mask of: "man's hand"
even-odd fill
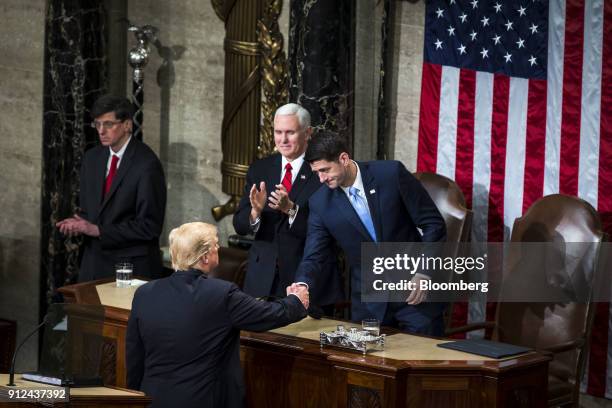
[[[300,285],[293,283],[292,285],[287,287],[286,290],[287,295],[293,294],[297,296],[302,303],[305,309],[308,309],[309,305],[309,292],[306,286]]]
[[[100,232],[98,226],[86,220],[75,214],[74,217],[71,217],[56,223],[56,227],[59,229],[62,234],[70,236],[70,237],[75,236],[82,234],[87,235],[93,237],[100,237]]]
[[[267,194],[265,182],[261,181],[259,186],[259,190],[255,184],[252,185],[249,195],[250,204],[252,209],[250,214],[251,222],[255,222],[256,219],[260,217],[262,211],[265,205],[266,201]]]
[[[288,211],[294,207],[294,203],[289,199],[288,193],[286,189],[282,184],[275,185],[276,189],[272,194],[269,198],[269,206],[273,209],[278,210],[286,214],[288,213]]]
[[[407,304],[413,305],[417,305],[421,303],[426,299],[427,295],[427,290],[420,289],[420,281],[430,280],[428,276],[418,273],[417,272],[411,280],[415,284],[415,288],[410,294],[406,301]]]

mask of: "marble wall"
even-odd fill
[[[0,318],[18,320],[18,342],[39,323],[39,252],[42,136],[43,88],[43,70],[45,2],[38,0],[3,0],[0,4],[0,13],[3,17],[3,22],[0,26],[0,123],[0,184],[3,190],[0,196],[0,287]],[[38,341],[35,336],[24,346],[23,353],[16,364],[20,371],[36,369]]]
[[[128,4],[128,18],[136,25],[150,24],[159,28],[159,45],[152,48],[152,55],[145,70],[144,111],[144,141],[158,153],[165,168],[168,184],[168,205],[162,244],[167,244],[167,235],[170,229],[185,222],[197,220],[212,222],[211,207],[225,203],[229,197],[222,192],[220,166],[222,159],[220,139],[223,110],[224,56],[223,43],[225,32],[224,24],[216,15],[210,1],[190,0],[175,2],[160,0],[130,0]],[[234,232],[229,215],[218,224],[221,241],[226,242],[228,236]],[[281,18],[282,30],[287,30],[287,11],[283,10]],[[131,36],[128,40],[128,48],[134,47],[135,41]],[[131,87],[131,70],[128,70],[128,83]]]
[[[390,81],[389,109],[390,127],[389,141],[387,149],[389,157],[402,161],[410,171],[415,171],[416,167],[420,96],[420,90],[423,56],[423,46],[425,11],[425,1],[419,1],[415,3],[406,1],[396,1],[392,31],[393,35],[392,44],[393,60],[389,67]]]

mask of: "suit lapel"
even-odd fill
[[[275,186],[280,183],[280,179],[282,164],[282,159],[280,154],[276,154],[273,165],[267,168],[267,173],[265,177],[266,187],[267,193],[269,197],[271,192],[275,191]]]
[[[120,162],[119,163],[119,167],[113,181],[109,192],[106,196],[103,201],[100,209],[100,213],[103,211],[107,204],[112,198],[121,182],[125,176],[129,171],[129,169],[132,165],[135,153],[137,140],[134,137],[129,143],[126,149]]]
[[[289,194],[289,198],[294,202],[298,196],[313,175],[312,171],[309,164],[304,161],[298,173],[292,186],[291,191]]]
[[[338,208],[340,212],[362,235],[367,241],[371,241],[372,239],[360,219],[345,193],[340,187],[338,187],[332,191],[333,197],[333,202]]]
[[[380,200],[380,193],[378,190],[378,186],[373,176],[369,170],[367,163],[362,162],[358,163],[360,168],[362,180],[364,188],[364,193],[367,199],[371,217],[376,231],[377,241],[383,241],[381,217]]]
[[[96,207],[93,214],[90,216],[95,216],[96,218],[100,211],[102,204],[103,199],[104,201],[103,191],[106,175],[106,171],[108,163],[108,159],[110,154],[108,147],[103,149],[101,149],[95,160],[92,178],[90,179],[92,184],[92,191],[97,194],[96,203]]]

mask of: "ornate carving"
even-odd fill
[[[117,343],[115,338],[104,337],[103,342],[102,358],[100,370],[102,378],[105,384],[110,385],[116,384],[116,372],[117,350]]]
[[[273,118],[275,110],[280,106],[288,101],[286,56],[283,50],[283,37],[279,29],[278,20],[282,7],[282,0],[268,0],[264,7],[264,14],[258,22],[258,39],[260,44],[262,57],[261,62],[263,99],[262,104],[262,125],[260,129],[260,140],[258,146],[258,157],[263,157],[272,153],[274,149],[273,130]]]
[[[382,407],[381,400],[381,396],[379,391],[374,389],[367,388],[354,385],[348,385],[348,408],[377,408]]]

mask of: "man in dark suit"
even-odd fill
[[[134,274],[154,278],[161,277],[162,263],[159,245],[159,237],[162,231],[166,201],[166,185],[161,163],[153,151],[146,145],[131,136],[133,108],[128,99],[106,95],[98,99],[92,107],[91,114],[94,119],[92,126],[97,129],[101,144],[85,152],[80,174],[80,213],[57,223],[60,232],[70,235],[84,234],[83,256],[79,276],[80,282],[114,276],[114,265],[118,262],[131,262],[134,266]]]
[[[134,297],[126,335],[126,354],[127,384],[129,388],[141,390],[153,399],[152,407],[210,408],[225,407],[242,407],[245,392],[240,360],[240,330],[263,331],[286,325],[304,318],[308,304],[308,291],[301,286],[293,285],[286,288],[287,297],[273,302],[260,301],[240,291],[236,284],[207,276],[219,264],[218,241],[215,227],[201,222],[183,224],[170,233],[170,251],[175,272],[169,277],[149,282],[137,289]]]
[[[247,174],[244,194],[233,219],[233,224],[237,233],[244,235],[254,232],[254,241],[250,249],[244,291],[254,296],[282,296],[285,287],[294,281],[295,272],[302,257],[306,236],[308,213],[308,199],[321,185],[317,177],[312,172],[309,165],[304,163],[304,154],[312,132],[309,112],[299,105],[291,103],[281,107],[276,111],[274,121],[274,140],[278,153],[252,163]],[[336,256],[329,248],[325,248],[326,259],[321,267],[319,278],[322,284],[338,284],[339,276],[336,272]],[[332,304],[342,298],[342,293],[320,292],[320,296],[311,298],[312,303],[323,306]],[[267,191],[272,191],[269,197]]]
[[[404,331],[441,336],[443,328],[442,315],[443,305],[435,303],[421,303],[425,298],[426,292],[413,290],[405,303],[365,303],[361,301],[361,242],[432,242],[444,240],[446,233],[444,220],[428,194],[419,182],[397,161],[355,162],[350,158],[346,144],[338,135],[328,132],[321,132],[314,136],[304,158],[325,185],[310,197],[308,234],[303,258],[296,274],[296,282],[303,282],[308,285],[312,296],[321,291],[336,291],[340,289],[319,283],[318,276],[322,265],[325,261],[323,253],[335,240],[344,251],[351,272],[351,290],[352,320],[359,321],[366,318],[376,318],[384,325],[398,326]],[[430,277],[418,272],[411,281],[416,282]]]

